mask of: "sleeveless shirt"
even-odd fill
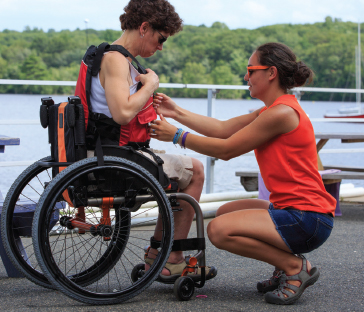
[[[92,77],[92,85],[90,99],[91,103],[92,111],[96,113],[102,113],[112,119],[112,116],[109,109],[107,104],[105,95],[105,91],[100,82],[99,73],[98,75]],[[129,69],[133,84],[129,87],[130,95],[136,93],[138,83],[135,79],[139,74],[132,64],[128,60],[129,64]]]
[[[336,207],[336,200],[326,191],[321,177],[318,171],[316,143],[313,127],[307,115],[303,110],[297,101],[294,95],[283,95],[277,99],[269,108],[265,107],[261,110],[260,114],[264,113],[269,113],[269,109],[277,105],[282,104],[292,107],[299,114],[299,125],[293,130],[287,133],[279,135],[260,146],[254,150],[263,180],[267,188],[271,193],[269,199],[276,209],[292,208],[305,211],[313,211],[321,213],[327,213],[333,215]]]

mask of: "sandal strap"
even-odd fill
[[[303,255],[299,255],[302,260],[302,268],[300,272],[294,275],[290,275],[282,274],[281,282],[285,282],[287,280],[291,280],[300,281],[302,285],[303,282],[311,277],[307,270],[307,260]]]
[[[283,298],[281,299],[286,299],[293,296],[294,294],[295,296],[295,293],[291,293],[293,292],[287,290],[284,288],[279,287],[279,288],[273,291],[273,294],[277,296]]]
[[[184,269],[187,265],[185,261],[182,262],[177,264],[167,262],[165,266],[165,267],[170,273],[170,275],[177,275],[177,274],[181,275]]]
[[[296,293],[299,289],[301,287],[296,286],[292,284],[287,283],[285,282],[286,283],[281,283],[279,287],[280,288],[286,289],[287,288],[292,290]]]
[[[155,260],[147,257],[145,257],[144,261],[145,263],[150,265],[151,267],[153,265],[154,261]]]

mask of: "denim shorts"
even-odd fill
[[[275,209],[272,203],[270,203],[268,211],[274,223],[279,234],[290,249],[294,254],[307,253],[319,247],[327,240],[331,233],[333,226],[333,217],[327,214],[308,211],[303,211],[291,208],[281,209]]]

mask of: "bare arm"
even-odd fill
[[[153,93],[159,86],[159,80],[157,75],[151,70],[147,69],[147,75],[140,75],[139,78],[143,85],[143,86],[139,91],[130,96],[129,85],[130,76],[129,71],[129,63],[125,57],[119,53],[109,53],[104,55],[101,65],[100,77],[100,81],[105,90],[105,94],[109,109],[115,122],[122,125],[128,124],[132,120],[145,104]]]
[[[180,107],[171,99],[167,96],[161,93],[157,93],[157,97],[155,97],[154,102],[156,104],[157,112],[165,117],[171,117],[180,123],[197,132],[206,136],[217,138],[227,138],[246,126],[256,119],[259,114],[259,109],[249,114],[238,116],[225,121],[221,121],[217,119],[197,114],[189,111]]]
[[[263,113],[248,125],[226,139],[206,137],[190,134],[186,137],[185,146],[190,149],[202,154],[226,160],[239,156],[253,150],[278,135],[292,131],[299,125],[299,118],[296,112],[290,107],[283,105],[279,105]],[[164,141],[172,141],[176,131],[176,127],[167,123],[162,115],[162,121],[157,120],[151,127],[156,129],[155,136],[158,139]]]

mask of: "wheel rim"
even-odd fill
[[[194,290],[193,286],[193,281],[189,278],[184,278],[180,285],[180,291],[183,298],[190,298],[193,294]]]
[[[134,296],[150,285],[159,274],[168,258],[171,246],[173,234],[173,219],[168,201],[163,191],[154,178],[147,175],[140,166],[132,165],[127,161],[122,162],[123,166],[120,166],[120,161],[109,163],[102,167],[95,167],[95,163],[85,160],[86,165],[71,168],[51,184],[48,191],[41,197],[35,231],[37,236],[38,257],[46,276],[63,292],[83,302],[108,302],[113,301],[120,302]],[[64,191],[86,177],[93,176],[97,182],[109,180],[101,178],[109,172],[118,178],[123,177],[127,190],[133,189],[137,194],[138,199],[142,194],[156,201],[162,214],[163,229],[162,234],[162,248],[151,268],[141,278],[134,282],[131,278],[131,271],[138,263],[143,262],[144,248],[149,242],[149,238],[153,235],[154,229],[149,229],[146,234],[144,230],[136,226],[130,227],[131,213],[125,211],[123,205],[116,205],[112,214],[113,230],[110,241],[104,241],[103,236],[94,236],[89,232],[78,234],[73,231],[66,231],[58,222],[51,230],[49,226],[41,226],[41,224],[52,224],[52,216],[58,211],[63,216],[71,217],[76,214],[75,209],[68,206],[63,202],[55,202]],[[105,191],[106,187],[101,183],[102,187],[95,185],[86,187],[88,194],[97,194],[99,188],[104,188],[103,196],[115,196],[116,190]],[[90,214],[86,219],[88,224],[95,224],[101,220],[96,214],[95,207],[92,207]],[[71,194],[78,194],[74,187]],[[92,187],[97,187],[93,191]]]
[[[53,287],[42,273],[34,252],[33,243],[31,236],[32,222],[35,207],[45,187],[45,183],[49,183],[52,179],[51,169],[34,163],[24,171],[16,180],[11,187],[5,199],[3,208],[2,231],[4,241],[4,245],[10,258],[17,269],[25,275],[30,280],[45,287]],[[41,161],[50,161],[52,157],[45,157]]]

